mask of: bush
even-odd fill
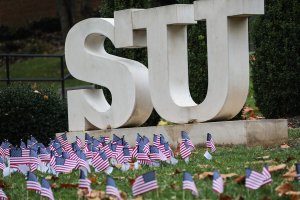
[[[18,84],[0,89],[0,140],[8,139],[12,144],[19,144],[21,139],[25,140],[32,135],[39,141],[45,144],[49,143],[49,138],[53,138],[56,132],[63,132],[67,130],[67,109],[65,101],[61,100],[60,96],[51,89],[44,89],[36,90],[32,89],[30,85],[20,85]]]
[[[191,96],[197,103],[201,103],[204,99],[206,95],[208,79],[207,78],[207,62],[206,39],[206,30],[205,25],[202,21],[196,25],[188,26],[188,49],[189,59],[188,57],[189,65],[189,80]],[[119,1],[103,0],[101,4],[100,17],[113,17],[113,13],[115,10],[119,10],[131,8],[149,8],[155,6],[159,6],[158,0],[151,3],[147,0],[139,1]],[[147,60],[147,49],[115,49],[110,41],[105,41],[105,48],[108,53],[122,57],[132,59],[138,61],[146,66],[148,65]],[[150,117],[147,121],[143,126],[153,126],[157,125],[160,120],[159,116],[154,110]],[[178,3],[193,3],[193,0],[182,0]]]
[[[252,36],[255,47],[255,60],[253,64],[253,78],[254,94],[256,101],[256,103],[263,115],[268,118],[288,117],[298,115],[300,114],[300,20],[300,0],[277,0],[279,1],[265,0],[265,15],[260,16],[255,19],[252,27],[253,29]]]

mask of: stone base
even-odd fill
[[[207,133],[211,133],[214,141],[216,145],[239,145],[255,146],[259,145],[264,146],[275,146],[288,141],[288,134],[287,119],[265,119],[263,120],[249,120],[233,121],[211,122],[204,123],[184,124],[172,125],[166,126],[144,127],[126,128],[103,130],[88,131],[68,132],[67,137],[69,142],[74,142],[77,136],[84,141],[84,133],[86,132],[95,137],[104,136],[108,136],[112,139],[112,133],[121,136],[125,135],[125,139],[130,145],[134,145],[135,143],[137,133],[147,136],[152,142],[153,134],[163,134],[173,147],[177,145],[181,138],[180,133],[183,130],[187,132],[195,145],[204,145],[206,142],[206,137]],[[62,134],[61,132],[56,135]]]

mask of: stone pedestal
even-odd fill
[[[74,142],[77,136],[84,141],[84,133],[86,132],[95,137],[104,136],[108,136],[112,139],[112,133],[121,136],[125,135],[125,139],[130,145],[134,145],[137,133],[147,136],[152,142],[153,134],[163,134],[173,147],[177,145],[181,138],[180,133],[182,130],[187,132],[195,145],[204,145],[206,142],[206,137],[207,133],[211,133],[214,141],[216,145],[235,145],[258,146],[256,145],[265,146],[274,146],[288,141],[288,134],[287,119],[265,119],[263,120],[250,120],[232,121],[212,122],[188,124],[183,124],[164,126],[146,127],[126,128],[103,130],[68,132],[67,137],[69,142]],[[56,135],[62,134],[61,132]]]

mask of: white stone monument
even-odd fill
[[[121,132],[125,129],[110,130],[114,128],[139,126],[146,121],[154,108],[161,117],[169,121],[180,124],[185,124],[191,122],[219,121],[232,119],[241,109],[247,97],[249,84],[248,17],[264,13],[264,0],[200,0],[190,4],[178,4],[148,9],[132,9],[116,11],[113,19],[99,18],[91,18],[78,23],[70,30],[66,39],[65,47],[66,63],[71,74],[77,79],[103,86],[109,89],[112,95],[112,104],[108,105],[102,90],[92,89],[68,91],[69,131],[77,133],[93,129],[104,129],[106,133]],[[206,20],[207,30],[208,78],[208,87],[207,94],[203,102],[198,105],[192,99],[189,91],[188,72],[187,33],[187,26],[201,20]],[[138,62],[108,54],[104,49],[104,39],[109,39],[118,48],[147,48],[148,56],[148,68]],[[237,142],[224,139],[232,127],[223,125],[229,129],[221,131],[212,127],[211,129],[217,131],[215,138],[220,143],[228,144]],[[248,137],[252,130],[239,128],[242,133],[235,134],[245,138],[241,143],[249,144]],[[266,127],[280,126],[279,130],[286,127],[286,121],[274,121]],[[193,124],[188,126],[196,127],[192,136],[197,138],[197,133],[202,125]],[[126,129],[126,135],[137,134],[137,129]],[[146,132],[150,134],[156,133],[162,128],[152,129],[151,133],[145,129],[140,133]],[[280,136],[281,140],[285,140],[287,136],[287,130]],[[245,127],[246,121],[240,121],[239,127]],[[180,134],[167,132],[170,138]],[[177,125],[183,129],[185,125]]]

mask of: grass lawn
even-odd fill
[[[164,164],[159,168],[154,168],[144,167],[140,170],[124,172],[114,169],[112,174],[119,189],[127,194],[128,198],[132,198],[131,186],[129,180],[135,177],[151,170],[155,170],[156,172],[159,185],[159,198],[156,192],[151,192],[144,195],[144,199],[182,199],[182,171],[186,170],[193,175],[205,172],[209,172],[218,169],[222,174],[231,173],[235,173],[239,175],[244,175],[245,171],[245,167],[250,167],[255,170],[261,172],[264,161],[259,160],[259,157],[268,156],[267,161],[271,165],[276,165],[284,163],[288,166],[284,170],[272,173],[273,183],[269,186],[265,186],[255,191],[249,191],[241,184],[237,184],[232,177],[226,180],[225,189],[224,193],[234,199],[262,199],[289,199],[289,197],[278,197],[275,188],[281,184],[284,180],[282,176],[293,164],[300,161],[300,129],[289,129],[289,142],[290,148],[284,149],[279,147],[271,148],[256,147],[250,148],[245,148],[244,146],[224,147],[217,147],[217,151],[213,154],[213,161],[208,161],[203,157],[204,147],[199,147],[192,156],[189,164],[185,164],[181,159],[176,166]],[[77,171],[70,174],[59,175],[58,179],[50,181],[58,188],[52,188],[56,199],[77,199],[77,189],[73,188],[63,188],[59,186],[62,184],[77,184],[79,176],[79,172]],[[9,177],[1,178],[1,183],[5,185],[4,192],[12,199],[26,199],[26,193],[25,176],[18,174],[14,174]],[[216,194],[212,192],[212,181],[210,178],[200,179],[194,179],[201,196],[195,199],[217,199]],[[89,177],[95,177],[98,182],[92,184],[92,190],[105,190],[105,175],[102,173],[93,173],[89,173]],[[290,182],[296,191],[300,191],[299,181]],[[29,199],[40,199],[40,196],[31,191],[29,193]],[[189,191],[185,191],[185,199],[192,199],[193,197]],[[43,177],[48,176],[45,174],[37,173],[38,177]]]

